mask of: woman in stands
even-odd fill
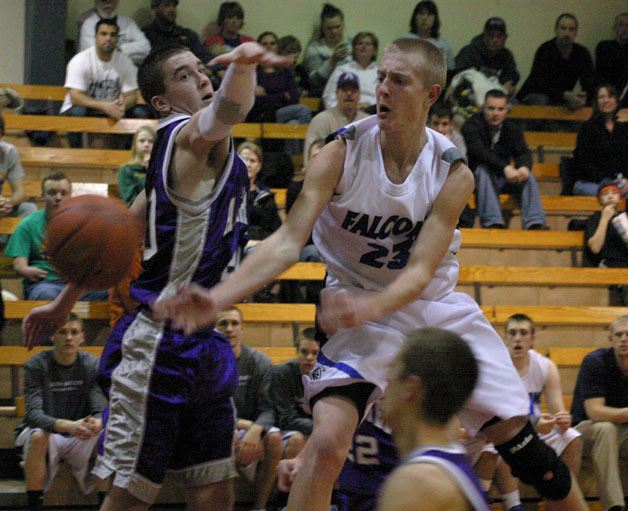
[[[440,32],[441,22],[436,4],[431,0],[423,0],[416,4],[410,19],[410,32],[403,36],[428,40],[442,51],[446,59],[448,71],[453,71],[455,67],[455,56],[452,47],[448,41],[440,37]]]
[[[151,125],[146,125],[139,128],[136,132],[133,137],[131,152],[131,158],[128,163],[121,167],[118,174],[118,191],[120,198],[124,200],[129,207],[136,197],[144,188],[147,168],[151,153],[156,137],[155,129]]]
[[[576,145],[573,155],[573,173],[574,179],[573,194],[578,195],[596,196],[599,183],[605,179],[617,180],[624,193],[628,193],[628,183],[625,178],[628,173],[628,123],[619,121],[617,115],[619,108],[619,103],[617,91],[612,85],[605,84],[599,86],[596,90],[593,103],[593,113],[590,119],[584,122],[579,129]]]
[[[313,97],[320,97],[327,81],[336,66],[348,62],[350,58],[350,39],[344,36],[344,15],[342,11],[331,4],[325,4],[320,15],[320,37],[309,44],[306,49],[304,57],[304,64],[309,82],[309,95]]]

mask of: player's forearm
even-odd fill
[[[372,297],[373,305],[373,312],[378,311],[378,315],[385,315],[400,309],[417,300],[421,295],[426,286],[430,283],[433,273],[429,268],[423,265],[418,265],[403,271],[394,281]]]

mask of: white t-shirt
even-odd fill
[[[116,15],[116,22],[119,28],[118,41],[118,49],[132,60],[137,66],[141,63],[149,53],[151,49],[150,43],[142,31],[132,19],[126,16],[120,15]],[[80,34],[79,52],[83,51],[95,45],[95,27],[100,18],[99,14],[95,11],[85,19],[81,25]]]
[[[137,69],[133,63],[128,57],[117,50],[113,53],[112,59],[108,62],[103,61],[98,58],[95,47],[93,46],[79,53],[68,62],[64,87],[68,89],[76,89],[84,92],[89,96],[95,99],[105,101],[112,101],[118,98],[121,94],[138,89],[137,80]],[[60,111],[62,113],[72,107],[71,97],[68,92]]]

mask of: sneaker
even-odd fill
[[[532,224],[525,229],[528,230],[549,230],[549,226],[548,226],[544,224]]]
[[[507,511],[524,511],[524,509],[522,505],[516,505],[512,507]]]

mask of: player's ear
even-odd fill
[[[438,99],[439,98],[442,91],[442,89],[441,85],[437,84],[433,84],[430,88],[428,96],[429,100],[430,100],[430,104],[434,104]]]
[[[168,100],[160,95],[151,97],[151,105],[155,111],[161,114],[166,114],[170,113],[171,106]]]
[[[404,401],[411,403],[415,403],[422,399],[422,385],[420,377],[416,375],[412,375],[407,376],[405,380],[404,391]]]

